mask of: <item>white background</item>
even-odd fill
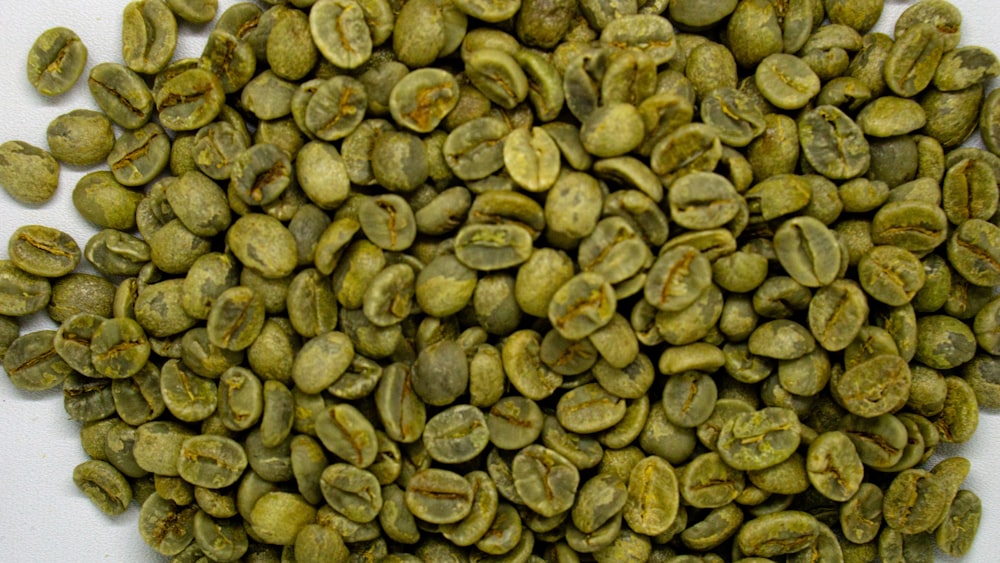
[[[79,444],[79,425],[66,417],[58,390],[42,393],[25,393],[14,388],[6,377],[0,377],[0,561],[132,562],[161,560],[141,541],[136,530],[137,508],[112,519],[99,512],[71,481],[73,467],[87,459]],[[90,67],[102,61],[120,61],[120,24],[125,0],[0,0],[0,142],[16,139],[45,148],[45,128],[58,115],[79,108],[96,108],[85,84]],[[1000,481],[997,470],[1000,465],[1000,414],[983,412],[976,437],[968,444],[940,449],[944,455],[961,455],[972,459],[972,470],[965,484],[982,498],[985,512],[976,545],[964,561],[997,561],[1000,546]],[[25,78],[25,58],[35,38],[43,31],[54,26],[66,26],[77,32],[89,49],[88,67],[79,83],[65,95],[50,100],[33,90]],[[0,189],[0,257],[6,258],[6,241],[17,227],[28,223],[55,226],[72,235],[82,247],[95,230],[76,215],[71,202],[72,189],[84,170],[63,167],[59,189],[52,201],[35,208],[23,207]],[[1000,53],[1000,20],[996,3],[991,0],[952,0],[964,12],[963,45],[984,45]],[[176,57],[196,56],[200,52],[211,25],[197,26],[181,22],[181,37]],[[890,23],[910,2],[888,0],[879,29],[891,33]],[[24,323],[27,331],[51,326],[43,314]],[[220,12],[235,1],[220,0]]]

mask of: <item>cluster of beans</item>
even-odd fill
[[[871,32],[883,10],[882,0],[318,0],[234,4],[218,16],[215,0],[139,0],[124,7],[121,62],[98,63],[86,78],[99,111],[75,110],[51,122],[46,151],[15,140],[0,146],[0,184],[19,202],[38,204],[53,196],[62,164],[108,167],[81,178],[72,195],[78,213],[101,229],[83,247],[58,229],[29,224],[15,232],[0,267],[0,356],[12,384],[25,390],[61,389],[90,459],[75,470],[73,480],[105,513],[117,515],[138,503],[140,534],[154,550],[177,561],[791,562],[932,561],[936,548],[956,557],[969,551],[982,513],[979,498],[962,487],[970,462],[955,456],[923,470],[939,443],[965,442],[976,430],[979,406],[1000,407],[1000,155],[1000,95],[986,91],[1000,64],[985,48],[960,46],[961,13],[945,0],[920,0],[904,11],[891,35]],[[29,55],[28,78],[43,95],[65,93],[85,70],[87,49],[73,31],[60,27],[42,34]],[[179,25],[213,22],[200,58],[174,60]],[[45,310],[59,329],[21,334],[19,319]],[[987,149],[959,147],[978,129]],[[74,272],[83,257],[102,275]]]

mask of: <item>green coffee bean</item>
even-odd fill
[[[9,196],[19,202],[35,205],[43,203],[51,199],[58,185],[60,165],[50,153],[21,141],[8,141],[0,145],[0,156],[3,160],[0,164],[0,184]]]
[[[14,386],[22,390],[38,391],[52,388],[63,383],[64,379],[74,371],[57,353],[53,345],[56,331],[39,331],[22,335],[11,342],[3,358],[4,369]]]
[[[122,50],[123,58],[130,69],[138,73],[154,74],[162,70],[173,56],[177,40],[177,26],[175,17],[162,1],[140,1],[129,4],[124,11],[122,33]]]
[[[55,96],[67,92],[75,83],[83,71],[87,60],[88,50],[76,33],[64,27],[55,27],[44,32],[36,39],[28,55],[27,70],[28,80],[36,90],[47,96]]]
[[[55,118],[48,126],[46,134],[49,149],[57,160],[68,164],[82,166],[93,165],[105,160],[114,145],[115,135],[110,120],[102,113],[90,110],[78,109]]]
[[[229,486],[238,480],[247,464],[246,454],[241,446],[233,440],[219,436],[202,435],[190,438],[182,443],[177,469],[180,476],[188,482],[198,486],[215,489]]]
[[[115,63],[101,63],[91,69],[88,82],[91,93],[101,110],[115,123],[127,129],[136,129],[149,121],[154,105],[153,96],[144,82],[136,73],[122,65]]]

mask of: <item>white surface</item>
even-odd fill
[[[161,560],[141,541],[136,530],[137,509],[112,520],[102,514],[72,485],[72,468],[87,458],[79,445],[79,424],[67,419],[59,392],[27,393],[14,389],[5,376],[0,379],[0,561],[140,562]],[[45,148],[45,129],[52,118],[76,108],[96,108],[85,85],[86,74],[96,62],[119,61],[121,12],[126,0],[85,0],[77,3],[63,0],[4,1],[0,29],[0,142],[17,139]],[[1000,483],[996,470],[1000,465],[1000,413],[982,413],[978,432],[971,443],[939,450],[946,455],[961,455],[972,459],[972,470],[965,484],[982,498],[985,512],[976,545],[963,561],[997,561],[1000,548]],[[26,55],[35,38],[46,29],[59,25],[75,29],[89,49],[89,63],[82,79],[69,93],[51,100],[36,93],[26,81],[24,67]],[[34,209],[21,206],[0,191],[0,257],[6,258],[6,241],[17,227],[28,223],[51,225],[70,233],[82,247],[95,230],[76,215],[71,202],[72,188],[84,172],[64,166],[59,190],[53,200]],[[963,45],[985,45],[1000,53],[999,17],[993,0],[955,0],[964,13]],[[182,35],[176,57],[193,56],[200,53],[209,26],[180,25]],[[891,33],[891,23],[909,2],[887,0],[880,29]],[[51,326],[41,315],[23,324],[29,330]],[[220,0],[220,12],[235,1]]]

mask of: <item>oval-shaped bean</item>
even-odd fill
[[[177,473],[186,481],[194,485],[214,489],[224,488],[236,482],[242,475],[248,463],[246,454],[242,446],[234,440],[221,436],[203,435],[190,438],[183,442],[177,462]]]

